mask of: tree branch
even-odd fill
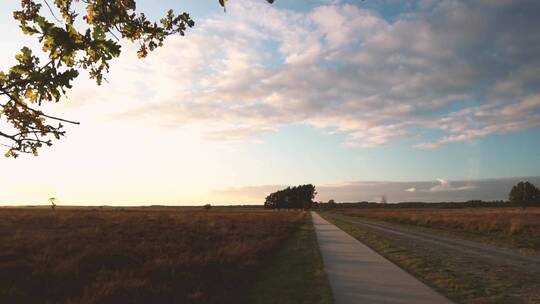
[[[47,0],[43,0],[44,4],[45,3],[54,19],[56,19],[57,22],[62,23],[64,23],[59,19],[57,18]]]
[[[53,116],[48,115],[39,110],[36,110],[28,106],[21,102],[7,91],[3,88],[0,88],[0,92],[5,95],[9,97],[12,101],[16,103],[20,106],[37,114],[44,117],[51,119],[68,123],[78,125],[80,125],[80,122],[78,122],[61,118]]]

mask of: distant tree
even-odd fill
[[[212,205],[210,204],[206,204],[203,206],[204,210],[209,211],[212,207]]]
[[[264,205],[265,208],[270,209],[299,209],[306,210],[311,208],[313,204],[313,199],[317,193],[314,186],[310,184],[305,184],[307,185],[302,185],[293,187],[289,187],[272,193],[267,196]]]
[[[337,207],[337,204],[334,199],[331,199],[326,202],[321,202],[320,204],[320,208],[324,210],[333,209]]]
[[[521,206],[524,210],[528,206],[540,205],[540,190],[535,186],[527,181],[525,182],[522,181],[515,185],[511,190],[509,194],[509,199],[510,203],[516,205]]]
[[[51,205],[51,209],[54,211],[55,211],[56,205],[56,199],[55,197],[51,197],[50,196],[49,201]]]
[[[380,203],[383,204],[387,204],[387,197],[384,195],[382,195],[381,198]]]

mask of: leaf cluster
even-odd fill
[[[16,57],[17,64],[13,66],[6,72],[0,71],[0,120],[4,126],[0,132],[0,138],[9,141],[0,143],[8,148],[5,156],[16,157],[21,153],[32,153],[37,155],[39,148],[52,145],[52,138],[58,139],[65,134],[63,123],[79,124],[77,122],[48,115],[39,109],[43,102],[59,102],[72,87],[73,80],[78,77],[80,70],[87,70],[90,77],[100,85],[109,69],[109,62],[121,54],[120,39],[139,43],[137,54],[139,58],[147,57],[148,52],[160,47],[168,36],[178,34],[183,36],[187,29],[195,25],[188,13],[175,14],[171,9],[158,23],[148,20],[144,13],[136,12],[136,0],[55,0],[51,3],[45,0],[40,3],[34,0],[21,0],[21,9],[14,12],[13,16],[24,34],[36,37],[45,56],[38,57],[27,47],[23,47]],[[43,4],[47,7],[54,20],[48,20],[43,12]],[[85,8],[82,15],[75,7],[80,2]]]
[[[125,40],[138,43],[137,57],[144,58],[150,52],[162,46],[167,37],[173,35],[184,35],[186,30],[194,26],[194,22],[188,13],[176,14],[172,9],[158,21],[150,21],[145,14],[137,11],[136,0],[21,0],[21,9],[14,12],[13,16],[24,34],[36,37],[45,56],[38,57],[27,47],[23,47],[16,57],[17,63],[6,72],[0,71],[0,144],[8,148],[6,157],[16,157],[21,153],[32,153],[36,155],[42,146],[52,146],[52,139],[59,139],[66,134],[63,123],[80,124],[77,122],[45,114],[40,108],[43,102],[59,102],[72,87],[73,80],[79,76],[79,71],[86,70],[91,78],[99,85],[105,80],[104,76],[109,70],[109,62],[121,54],[120,40]],[[226,0],[218,0],[224,8]],[[49,13],[42,13],[46,8]],[[265,0],[271,4],[275,1]],[[46,14],[53,16],[47,19]]]

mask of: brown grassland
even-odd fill
[[[433,208],[417,209],[343,209],[339,211],[346,215],[398,223],[432,228],[463,233],[473,236],[485,237],[513,247],[540,249],[540,207],[526,209],[516,208],[474,208],[452,209],[437,209]]]
[[[258,271],[266,265],[271,255],[304,221],[305,214],[298,212],[273,212],[260,209],[216,209],[208,212],[195,210],[155,209],[57,209],[54,213],[50,210],[22,208],[18,209],[0,209],[0,303],[241,303],[246,302]]]

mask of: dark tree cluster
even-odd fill
[[[314,197],[317,193],[314,186],[310,184],[289,187],[275,192],[268,195],[265,202],[264,207],[268,209],[300,209],[304,210],[311,209],[313,202]]]
[[[509,200],[511,204],[517,205],[525,208],[528,206],[540,206],[540,190],[530,182],[524,182],[522,181],[515,185],[511,190],[509,194]]]

